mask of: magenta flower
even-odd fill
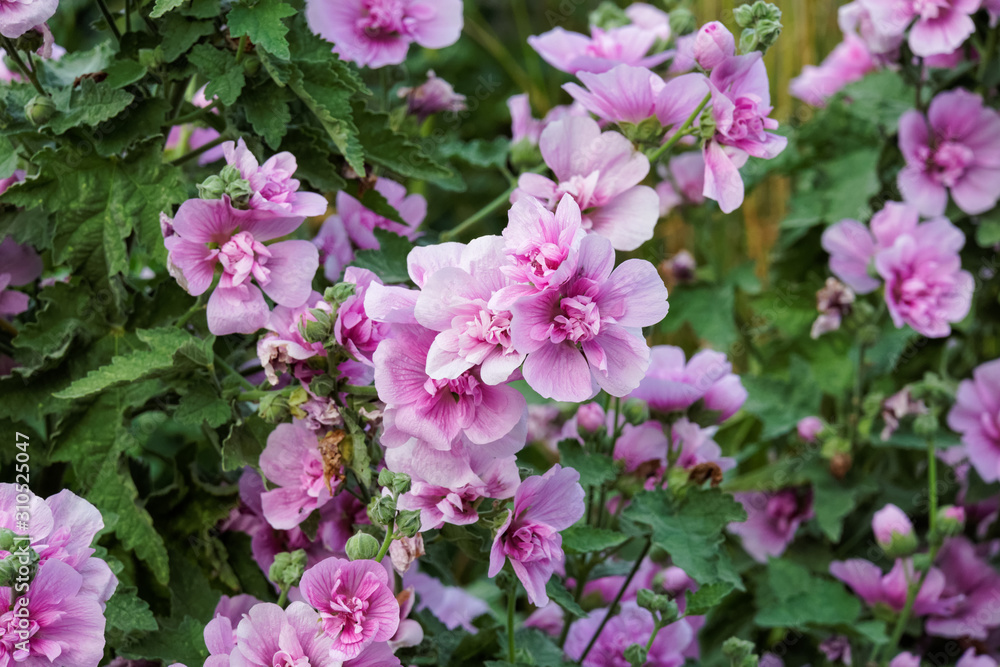
[[[540,146],[542,155],[555,177],[555,181],[539,174],[527,173],[520,176],[518,186],[511,198],[512,203],[527,194],[538,198],[550,209],[555,207],[565,194],[570,194],[584,213],[582,220],[583,229],[608,237],[617,250],[633,250],[652,237],[653,229],[658,218],[658,199],[653,188],[639,184],[649,172],[649,162],[625,137],[615,132],[602,132],[596,121],[589,118],[568,117],[549,126],[541,133]]]
[[[646,401],[650,408],[664,412],[684,411],[699,400],[703,400],[706,409],[721,412],[719,420],[724,421],[737,412],[746,400],[747,393],[738,376],[732,373],[732,365],[723,353],[710,350],[701,350],[686,362],[683,349],[673,346],[662,345],[651,348],[649,369],[637,388],[628,395]]]
[[[562,539],[559,533],[577,522],[584,514],[584,492],[579,483],[580,476],[576,470],[556,464],[542,476],[532,476],[523,481],[515,494],[513,507],[495,536],[490,557],[489,577],[496,577],[508,559],[514,571],[526,590],[529,601],[536,606],[544,606],[549,599],[545,589],[547,582],[557,568],[562,568],[564,554],[561,547]]]
[[[332,642],[329,654],[334,660],[349,660],[357,657],[372,644],[389,640],[395,634],[400,618],[400,608],[392,592],[387,571],[381,564],[370,560],[349,561],[336,558],[329,558],[310,568],[301,576],[300,589],[305,599],[318,611],[323,632]],[[311,626],[314,634],[316,626],[315,620]]]
[[[790,82],[789,91],[793,96],[817,107],[823,106],[827,100],[848,84],[862,79],[866,74],[876,69],[877,65],[863,40],[853,33],[844,33],[844,38],[823,61],[819,66],[808,65],[804,66],[801,73]]]
[[[426,367],[427,375],[434,380],[454,380],[478,365],[480,378],[488,385],[504,383],[521,364],[526,356],[513,348],[510,331],[511,314],[507,308],[491,308],[490,301],[494,294],[511,282],[505,271],[504,239],[495,235],[474,240],[463,250],[459,266],[443,267],[428,277],[417,299],[414,312],[417,322],[437,333],[428,353]]]
[[[873,563],[862,559],[851,559],[846,561],[835,561],[830,564],[830,573],[836,578],[844,582],[870,607],[884,607],[896,613],[901,612],[906,603],[909,580],[914,580],[915,575],[912,562],[908,559],[897,559],[891,571],[887,574],[883,574],[880,568]],[[946,612],[954,608],[957,600],[949,595],[945,595],[945,578],[940,569],[932,567],[928,572],[923,584],[916,596],[912,611],[917,617],[935,613]]]
[[[273,385],[278,385],[278,375],[307,360],[317,356],[325,357],[327,354],[322,342],[310,344],[302,335],[299,325],[316,319],[309,310],[320,309],[329,312],[330,307],[318,292],[312,292],[308,300],[299,307],[276,306],[270,315],[266,326],[270,331],[259,339],[257,345],[257,354],[269,382]]]
[[[334,325],[334,335],[337,343],[345,347],[355,360],[369,366],[373,365],[372,356],[379,343],[389,335],[389,325],[372,320],[365,311],[364,301],[368,288],[373,284],[381,285],[382,281],[371,271],[355,267],[348,267],[344,276],[344,282],[355,284],[355,293],[349,297],[340,305]]]
[[[378,178],[374,189],[384,196],[389,204],[395,208],[406,225],[401,224],[382,217],[367,209],[356,199],[343,191],[338,192],[336,200],[339,219],[346,230],[348,236],[355,246],[362,249],[378,249],[380,245],[373,232],[376,228],[391,231],[412,241],[419,236],[418,229],[426,214],[426,200],[420,193],[407,196],[405,187],[387,178]],[[325,224],[329,224],[333,218],[329,218]]]
[[[899,652],[889,663],[889,667],[920,667],[921,663],[921,657],[909,652]]]
[[[407,99],[407,112],[417,118],[418,122],[422,122],[431,115],[443,112],[457,113],[466,109],[466,96],[456,93],[451,84],[436,75],[433,70],[430,70],[424,83],[416,87],[405,87],[398,90],[398,97]]]
[[[625,424],[622,428],[621,434],[614,444],[613,459],[624,462],[625,472],[632,473],[642,470],[654,482],[658,481],[662,472],[666,467],[669,442],[663,431],[663,425],[656,421],[651,420],[638,425]]]
[[[903,32],[895,23],[874,19],[873,14],[882,10],[877,6],[881,0],[856,0],[840,7],[838,11],[838,23],[844,35],[856,35],[860,37],[868,50],[882,67],[898,59],[898,50],[904,38]]]
[[[41,563],[51,560],[61,561],[80,573],[83,578],[77,595],[95,598],[102,610],[117,587],[118,581],[105,561],[94,556],[95,551],[91,546],[104,525],[100,512],[92,504],[65,488],[58,493],[43,499],[29,492],[28,510],[31,520],[29,524],[29,547],[38,554]],[[18,491],[16,484],[0,483],[0,528],[19,533],[24,532],[17,529],[16,511]],[[11,557],[9,552],[0,551],[0,560]]]
[[[813,517],[812,496],[811,488],[803,490],[791,488],[775,492],[747,492],[734,494],[735,499],[742,504],[748,515],[747,521],[740,523],[731,523],[728,527],[729,532],[741,536],[744,550],[753,558],[759,562],[766,563],[769,556],[779,557],[792,541],[799,526]]]
[[[297,168],[296,158],[289,152],[276,153],[261,165],[240,137],[237,143],[229,141],[222,144],[223,153],[228,164],[236,167],[244,180],[248,181],[252,194],[249,201],[249,208],[273,212],[275,216],[287,217],[314,216],[323,214],[327,208],[327,200],[321,194],[298,191],[300,182],[292,176]]]
[[[278,218],[261,211],[234,209],[226,199],[213,200],[191,199],[181,205],[172,223],[173,234],[163,240],[168,250],[168,267],[181,286],[192,296],[202,295],[211,286],[216,268],[221,267],[222,273],[217,286],[208,300],[207,317],[210,331],[217,335],[233,333],[254,333],[267,323],[268,307],[258,286],[278,304],[294,308],[305,303],[311,292],[311,283],[318,266],[318,251],[309,241],[288,240],[265,246],[263,242],[289,234],[301,225],[302,218]]]
[[[23,286],[34,282],[42,274],[42,260],[31,246],[17,244],[12,237],[4,237],[0,243],[0,293],[0,318],[20,314],[28,309],[30,299],[28,295],[8,288],[14,286]],[[0,193],[5,189],[0,181]]]
[[[335,45],[334,50],[342,59],[373,68],[402,63],[412,41],[425,48],[438,49],[449,46],[458,40],[463,26],[462,6],[460,0],[309,0],[306,4],[306,17],[311,30]]]
[[[325,480],[323,460],[319,452],[317,434],[302,423],[285,423],[277,426],[268,437],[267,445],[260,457],[260,467],[267,479],[278,487],[262,493],[261,499],[263,515],[274,528],[285,530],[296,527],[308,517],[310,513],[330,500],[331,492],[328,485],[336,485],[336,480]]]
[[[589,235],[581,241],[577,268],[572,278],[558,288],[520,299],[513,307],[512,338],[515,349],[528,355],[523,366],[524,379],[544,397],[557,400],[584,401],[592,397],[599,386],[613,396],[625,396],[638,387],[649,364],[649,349],[638,328],[657,324],[668,312],[667,291],[654,267],[644,260],[628,259],[613,270],[615,254],[610,241],[598,235]]]
[[[975,25],[971,17],[980,7],[981,0],[899,0],[895,2],[885,2],[878,0],[861,0],[861,4],[868,12],[871,23],[877,26],[880,33],[889,37],[902,35],[913,21],[908,38],[908,45],[915,56],[925,57],[953,53],[975,32]]]
[[[962,89],[940,93],[931,101],[926,118],[920,111],[910,110],[901,117],[899,124],[899,146],[908,164],[898,174],[898,185],[906,202],[913,204],[925,216],[939,216],[945,213],[949,190],[956,205],[964,212],[975,215],[992,209],[1000,196],[1000,112],[984,106],[981,96]]]
[[[996,604],[1000,596],[1000,575],[982,555],[978,554],[975,546],[962,536],[947,540],[938,555],[936,562],[944,577],[942,597],[949,597],[953,604],[934,610],[924,626],[928,635],[953,638],[968,637],[984,642],[1000,625],[1000,607]]]
[[[964,380],[959,384],[954,405],[949,412],[947,419],[949,428],[961,434],[965,450],[970,462],[984,481],[991,482],[1000,480],[1000,358],[980,365],[974,370],[972,379]]]
[[[229,667],[231,654],[236,649],[237,643],[236,628],[244,617],[258,604],[262,604],[260,600],[250,595],[243,594],[232,597],[223,595],[217,605],[212,620],[206,626],[203,632],[203,637],[210,655],[205,663],[205,667]]]
[[[29,1],[0,2],[0,35],[8,38],[15,39],[32,29],[42,25],[54,15],[58,7],[58,0],[27,0]]]
[[[956,667],[997,667],[997,661],[989,655],[985,654],[979,655],[974,647],[969,647],[956,663]]]
[[[41,563],[30,585],[29,595],[23,596],[15,611],[12,587],[0,587],[0,664],[30,667],[96,667],[103,657],[105,621],[103,607],[94,596],[85,592],[84,575],[60,560],[50,559]],[[27,616],[19,615],[22,606],[27,606]]]
[[[470,594],[460,587],[443,585],[438,579],[416,571],[410,571],[404,578],[404,584],[412,587],[419,596],[416,610],[428,610],[449,629],[463,628],[474,635],[478,630],[472,623],[479,616],[489,613],[489,604]]]
[[[633,644],[645,645],[654,630],[655,622],[651,612],[638,606],[635,602],[624,602],[619,613],[607,622],[593,647],[581,664],[585,667],[609,667],[629,664],[624,657],[626,649]],[[681,619],[662,628],[657,634],[644,664],[650,667],[679,667],[685,663],[685,650],[696,641],[696,634],[688,619]],[[609,610],[602,608],[573,623],[568,634],[565,649],[567,655],[578,661]]]
[[[648,67],[659,65],[670,57],[670,51],[664,51],[651,55],[647,55],[659,39],[656,30],[648,30],[636,24],[605,30],[595,27],[591,27],[591,36],[570,32],[558,27],[541,35],[528,37],[528,43],[547,63],[559,70],[573,74],[583,71],[597,73],[605,72],[620,64]]]

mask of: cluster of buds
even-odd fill
[[[196,186],[201,199],[221,199],[224,195],[229,197],[230,202],[234,208],[247,208],[253,191],[248,181],[243,178],[238,168],[233,165],[226,165],[218,175],[212,175]]]

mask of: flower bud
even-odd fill
[[[367,515],[374,525],[387,526],[393,522],[396,512],[396,500],[390,495],[382,495],[372,498],[367,508]]]
[[[420,509],[416,510],[403,510],[399,511],[396,517],[396,531],[401,535],[407,538],[413,538],[419,533],[421,525],[420,516]]]
[[[30,99],[26,104],[24,108],[25,113],[31,123],[36,126],[42,125],[49,121],[55,113],[56,109],[54,103],[50,97],[39,94]]]
[[[261,418],[270,423],[279,423],[285,421],[290,414],[289,404],[286,396],[278,391],[268,393],[261,398],[258,410],[258,413]]]
[[[304,550],[300,549],[295,551],[278,553],[269,571],[268,576],[270,580],[284,590],[297,585],[307,566],[307,556]]]
[[[631,667],[641,667],[646,664],[648,653],[645,647],[640,644],[636,643],[629,646],[624,653],[624,657]]]
[[[940,507],[937,513],[936,529],[939,536],[944,537],[948,537],[958,535],[962,533],[965,527],[966,516],[964,508],[951,505]]]
[[[355,294],[356,284],[348,282],[341,282],[325,289],[324,295],[324,301],[331,303],[340,304]]]
[[[758,0],[752,4],[745,4],[738,7],[734,10],[734,17],[738,25],[744,29],[740,41],[740,49],[742,53],[749,53],[755,50],[765,51],[775,43],[782,29],[780,8],[763,0]]]
[[[641,144],[658,145],[662,139],[665,131],[659,120],[655,116],[651,116],[637,123],[620,122],[619,127],[621,131],[630,142]]]
[[[591,402],[580,406],[577,413],[577,422],[578,430],[583,434],[592,433],[605,426],[606,416],[604,410],[599,404]]]
[[[679,614],[677,604],[669,596],[657,594],[648,589],[640,589],[637,596],[637,603],[639,607],[643,608],[655,613],[659,613],[661,620],[664,625],[669,623],[676,619]]]
[[[412,537],[403,537],[392,542],[389,548],[389,555],[394,568],[401,574],[404,574],[419,557],[425,555],[423,539],[419,533]]]
[[[311,392],[319,396],[328,397],[333,393],[337,383],[328,375],[324,374],[312,378],[309,382],[309,387]]]
[[[627,422],[634,425],[642,424],[650,419],[650,415],[648,405],[645,401],[637,400],[627,400],[622,405],[621,412]]]
[[[35,52],[43,47],[45,40],[45,36],[42,31],[36,27],[28,30],[19,36],[15,41],[15,45],[18,50],[25,52]],[[49,30],[46,26],[45,30]]]
[[[219,199],[225,191],[227,183],[218,175],[211,175],[202,182],[196,185],[199,197],[203,199]]]
[[[925,437],[933,436],[939,429],[939,420],[936,414],[929,412],[917,415],[913,423],[913,430],[917,435]]]
[[[702,26],[697,33],[693,46],[694,58],[701,67],[706,70],[712,70],[720,64],[727,58],[735,55],[735,39],[731,32],[721,23],[716,20]]]
[[[411,479],[409,475],[405,473],[399,473],[393,472],[384,467],[380,472],[378,478],[379,485],[389,489],[396,495],[407,493],[410,489],[411,483]]]
[[[872,528],[880,547],[892,558],[903,557],[912,553],[917,548],[917,542],[912,523],[902,510],[893,504],[888,504],[875,513],[872,522]]]
[[[815,416],[810,416],[802,419],[797,423],[797,431],[799,438],[808,443],[814,443],[824,426],[822,420]]]
[[[594,27],[604,30],[608,30],[629,25],[631,21],[622,9],[612,2],[605,0],[595,9],[589,13],[589,24]]]
[[[758,663],[758,658],[755,653],[755,646],[752,642],[735,637],[731,637],[723,643],[722,650],[723,655],[728,658],[734,667],[755,667]]]
[[[245,73],[250,76],[254,76],[259,71],[261,64],[259,57],[255,55],[248,55],[242,62],[243,68]]]
[[[347,540],[345,549],[347,555],[350,560],[370,560],[376,557],[380,548],[380,542],[373,536],[364,532],[358,532]]]
[[[332,335],[333,329],[333,322],[330,313],[320,308],[314,308],[309,311],[313,319],[304,317],[299,323],[299,330],[305,340],[311,343],[326,343]]]
[[[669,22],[671,34],[678,36],[683,36],[694,32],[698,27],[696,18],[691,11],[683,7],[679,7],[669,12]]]
[[[0,551],[6,551],[10,552],[14,551],[15,539],[16,534],[12,530],[4,528],[0,528]]]

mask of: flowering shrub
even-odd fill
[[[0,485],[0,666],[373,667],[412,665],[516,667],[840,664],[995,666],[1000,655],[1000,573],[995,568],[1000,490],[1000,355],[998,329],[1000,6],[988,0],[856,0],[839,9],[843,43],[791,83],[801,112],[785,123],[764,56],[782,32],[780,8],[760,0],[699,26],[688,2],[597,4],[584,24],[561,4],[483,8],[456,0],[97,0],[93,3],[0,0],[0,418],[5,479]],[[733,223],[756,183],[783,179],[794,187],[770,262],[739,264]],[[680,224],[696,230],[684,248],[667,230]]]

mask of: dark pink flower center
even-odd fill
[[[244,284],[252,275],[261,286],[270,283],[270,272],[265,266],[268,260],[272,255],[263,244],[255,240],[251,233],[243,231],[233,235],[219,250],[218,258],[224,268],[223,287],[233,287]]]
[[[459,333],[458,341],[459,347],[459,353],[463,358],[474,354],[484,343],[490,347],[500,346],[504,353],[512,352],[512,345],[510,331],[511,313],[507,311],[495,312],[489,309],[484,305],[478,314],[465,322]]]
[[[286,651],[279,651],[272,657],[272,667],[310,667],[310,662],[308,657],[304,655],[298,657],[294,657]]]
[[[454,379],[443,379],[437,380],[429,378],[424,382],[424,388],[430,396],[436,398],[443,392],[448,392],[456,402],[463,400],[471,400],[476,406],[482,402],[482,392],[480,380],[468,373],[464,374]]]
[[[945,141],[938,144],[935,150],[925,146],[920,153],[932,178],[946,187],[954,187],[963,177],[967,169],[974,162],[974,152],[969,147],[955,142]]]
[[[277,203],[285,203],[294,198],[295,192],[298,188],[298,181],[291,178],[292,174],[286,171],[279,169],[275,169],[264,175],[265,180],[257,190],[263,198],[269,201]]]
[[[320,493],[325,486],[323,464],[316,452],[309,452],[306,455],[300,480],[301,485],[311,497],[318,497]]]
[[[794,492],[784,492],[776,495],[768,500],[766,511],[771,522],[782,532],[789,530],[791,524],[799,515],[799,504]]]
[[[559,556],[560,549],[554,542],[553,536],[556,532],[550,527],[543,524],[529,524],[515,528],[506,541],[506,553],[513,560],[521,562],[547,561]]]
[[[747,139],[762,142],[766,141],[765,122],[766,115],[760,108],[760,99],[755,96],[741,96],[734,101],[735,105],[731,126],[725,134],[728,139],[738,141]]]
[[[594,298],[586,294],[581,294],[570,297],[564,297],[560,302],[560,313],[554,319],[550,340],[557,343],[567,339],[575,343],[585,342],[594,338],[600,332],[601,322],[600,312],[597,303]]]
[[[920,16],[921,19],[928,20],[939,18],[943,14],[947,13],[950,7],[950,0],[913,0],[913,11]]]
[[[368,37],[374,39],[391,37],[406,32],[406,14],[404,3],[400,0],[365,0],[363,4],[365,15],[358,20],[357,27]]]
[[[328,608],[324,611],[326,631],[330,634],[336,636],[339,642],[351,644],[359,642],[365,638],[364,625],[366,614],[370,604],[369,597],[377,588],[370,579],[375,576],[368,572],[365,577],[360,587],[361,591],[348,592],[342,579],[337,578]]]

